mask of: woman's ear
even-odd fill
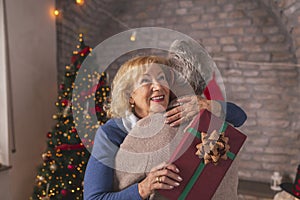
[[[129,103],[132,105],[134,105],[134,100],[131,96],[129,99]]]

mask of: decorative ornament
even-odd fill
[[[77,132],[76,128],[72,128],[71,132],[73,133],[77,133]]]
[[[70,164],[66,167],[70,170],[74,170],[75,168],[75,166]]]
[[[42,159],[45,161],[47,161],[51,160],[52,154],[47,153],[43,153],[42,155]]]
[[[62,196],[66,196],[68,194],[68,190],[64,189],[62,189],[60,193],[61,193]]]
[[[98,113],[102,112],[103,110],[100,106],[96,105],[95,107],[95,111]]]
[[[69,104],[68,104],[63,111],[63,115],[66,116],[67,115],[69,110],[70,110],[71,105]]]
[[[59,87],[60,90],[63,90],[65,86],[64,84],[60,84]]]
[[[37,181],[44,182],[45,181],[45,177],[41,176],[37,176]]]
[[[52,133],[50,132],[47,133],[47,138],[51,139],[50,138],[52,137]]]
[[[57,165],[53,163],[54,164],[51,164],[49,168],[50,168],[51,171],[56,171],[57,169]]]
[[[282,176],[278,173],[280,172],[274,172],[272,176],[271,177],[271,184],[270,188],[275,191],[280,191],[282,190],[280,186],[282,180]]]
[[[52,117],[54,120],[58,118],[58,116],[57,115],[53,115]]]
[[[206,133],[202,132],[201,134],[201,138],[202,142],[197,145],[196,148],[198,149],[196,153],[199,157],[204,159],[204,163],[207,164],[211,162],[216,165],[218,164],[220,157],[224,160],[228,159],[227,158],[227,154],[225,154],[229,151],[230,147],[228,144],[229,138],[224,136],[224,132],[219,135],[219,133],[215,130],[209,135]]]
[[[66,99],[62,99],[61,102],[62,106],[67,106],[69,103],[70,102]]]
[[[80,56],[82,54],[85,56],[89,54],[91,49],[89,48],[91,47],[86,47],[79,52]]]

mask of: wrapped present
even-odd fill
[[[202,110],[185,129],[185,133],[169,162],[175,164],[180,170],[180,175],[183,179],[180,185],[171,190],[159,190],[160,194],[168,199],[191,200],[201,199],[202,200],[211,199],[239,151],[247,137],[239,131],[206,110]]]

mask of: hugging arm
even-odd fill
[[[95,137],[93,151],[86,168],[84,180],[84,199],[87,200],[141,200],[138,189],[138,183],[134,184],[121,191],[114,191],[114,187],[113,183],[114,177],[114,171],[113,167],[114,159],[115,154],[118,148],[123,141],[127,133],[121,130],[115,122],[112,120],[107,122],[104,126],[100,127],[97,132]]]
[[[238,106],[235,104],[231,102],[227,102],[219,101],[217,102],[220,103],[222,107],[222,110],[225,111],[225,120],[229,123],[236,127],[241,127],[239,126],[243,125],[247,118],[247,116],[243,109]]]
[[[141,200],[138,190],[138,183],[134,184],[122,190],[117,192],[113,192],[113,185],[114,169],[106,166],[92,156],[91,156],[88,163],[85,174],[84,181],[84,200]]]
[[[201,97],[193,95],[194,96],[186,96],[178,99],[177,102],[182,104],[170,110],[165,114],[166,118],[166,123],[168,123],[172,126],[177,126],[181,123],[185,121],[189,121],[193,117],[202,109],[206,109],[218,117],[221,117],[225,119],[225,121],[231,124],[236,127],[243,125],[247,118],[247,116],[243,109],[233,103],[229,102],[210,100],[205,99]]]

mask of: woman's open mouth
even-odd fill
[[[161,95],[159,96],[155,96],[150,98],[151,101],[158,102],[164,101],[165,95]]]

